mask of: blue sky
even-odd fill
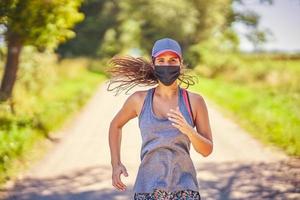
[[[261,28],[267,28],[271,30],[273,35],[270,41],[264,45],[263,44],[263,49],[270,50],[276,50],[292,52],[293,51],[300,51],[300,0],[273,0],[273,5],[263,4],[259,4],[257,0],[246,0],[246,8],[253,10],[261,16],[259,26]],[[241,38],[240,49],[247,51],[253,50],[253,46],[242,37]],[[235,25],[236,29],[241,33],[245,31],[244,27],[240,25]]]

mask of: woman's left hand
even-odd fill
[[[167,113],[168,117],[169,120],[173,122],[172,125],[181,131],[183,134],[188,135],[188,133],[190,133],[192,128],[187,122],[184,117],[180,111],[178,106],[177,105],[176,110],[172,109],[171,108],[169,113]]]

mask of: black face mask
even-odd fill
[[[154,73],[155,77],[157,77],[164,85],[168,86],[170,85],[179,77],[180,73],[180,65],[172,65],[174,66],[168,65],[155,65]]]

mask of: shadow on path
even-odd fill
[[[105,183],[105,186],[112,185],[107,183],[107,182],[111,183],[111,168],[107,166],[95,166],[73,171],[68,174],[60,175],[55,177],[47,178],[25,178],[15,184],[11,190],[7,191],[9,196],[6,198],[9,200],[78,200],[108,199],[109,200],[120,199],[119,197],[125,197],[121,199],[131,199],[130,198],[131,193],[128,189],[126,192],[121,192],[117,190],[112,186],[109,188],[102,187]],[[133,186],[128,186],[129,189]]]
[[[268,162],[252,162],[246,163],[232,162],[212,163],[212,162],[200,164],[200,166],[196,167],[201,196],[205,199],[223,200],[240,199],[292,199],[300,199],[300,160],[297,159],[293,159],[288,161]]]
[[[291,160],[289,161],[282,161],[274,163],[254,162],[250,163],[228,162],[209,162],[200,163],[196,168],[198,176],[199,188],[202,199],[226,200],[233,199],[300,199],[300,165],[299,160]],[[19,182],[9,192],[8,200],[12,200],[16,199],[21,200],[55,200],[60,199],[65,200],[87,200],[106,199],[110,200],[119,199],[132,199],[132,185],[129,185],[126,192],[119,192],[111,186],[110,188],[102,186],[111,185],[111,169],[107,166],[93,166],[58,176],[49,178],[26,178]]]

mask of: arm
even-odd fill
[[[137,116],[136,110],[135,107],[137,99],[137,94],[136,92],[129,96],[128,98],[125,102],[123,106],[113,119],[110,124],[109,131],[109,142],[111,158],[111,163],[113,171],[112,174],[112,182],[113,186],[120,190],[125,190],[126,186],[121,182],[120,177],[120,176],[122,172],[125,176],[129,176],[128,175],[127,171],[124,165],[122,164],[120,155],[120,151],[122,136],[122,127],[131,119]]]
[[[195,125],[197,129],[197,131],[191,126],[186,121],[184,117],[180,111],[178,107],[174,110],[175,109],[171,109],[169,114],[169,120],[173,121],[172,125],[179,129],[182,133],[188,136],[195,150],[196,151],[206,157],[207,156],[211,153],[213,149],[213,145],[211,129],[210,127],[208,113],[206,105],[204,100],[201,96],[197,95],[195,97],[195,105],[193,110],[195,110]]]
[[[195,109],[196,107],[195,118],[195,124],[197,131],[191,127],[190,128],[186,133],[190,140],[195,150],[196,151],[206,157],[211,154],[211,153],[213,149],[213,143],[212,136],[209,119],[207,107],[205,101],[202,96],[197,95],[197,99]]]

